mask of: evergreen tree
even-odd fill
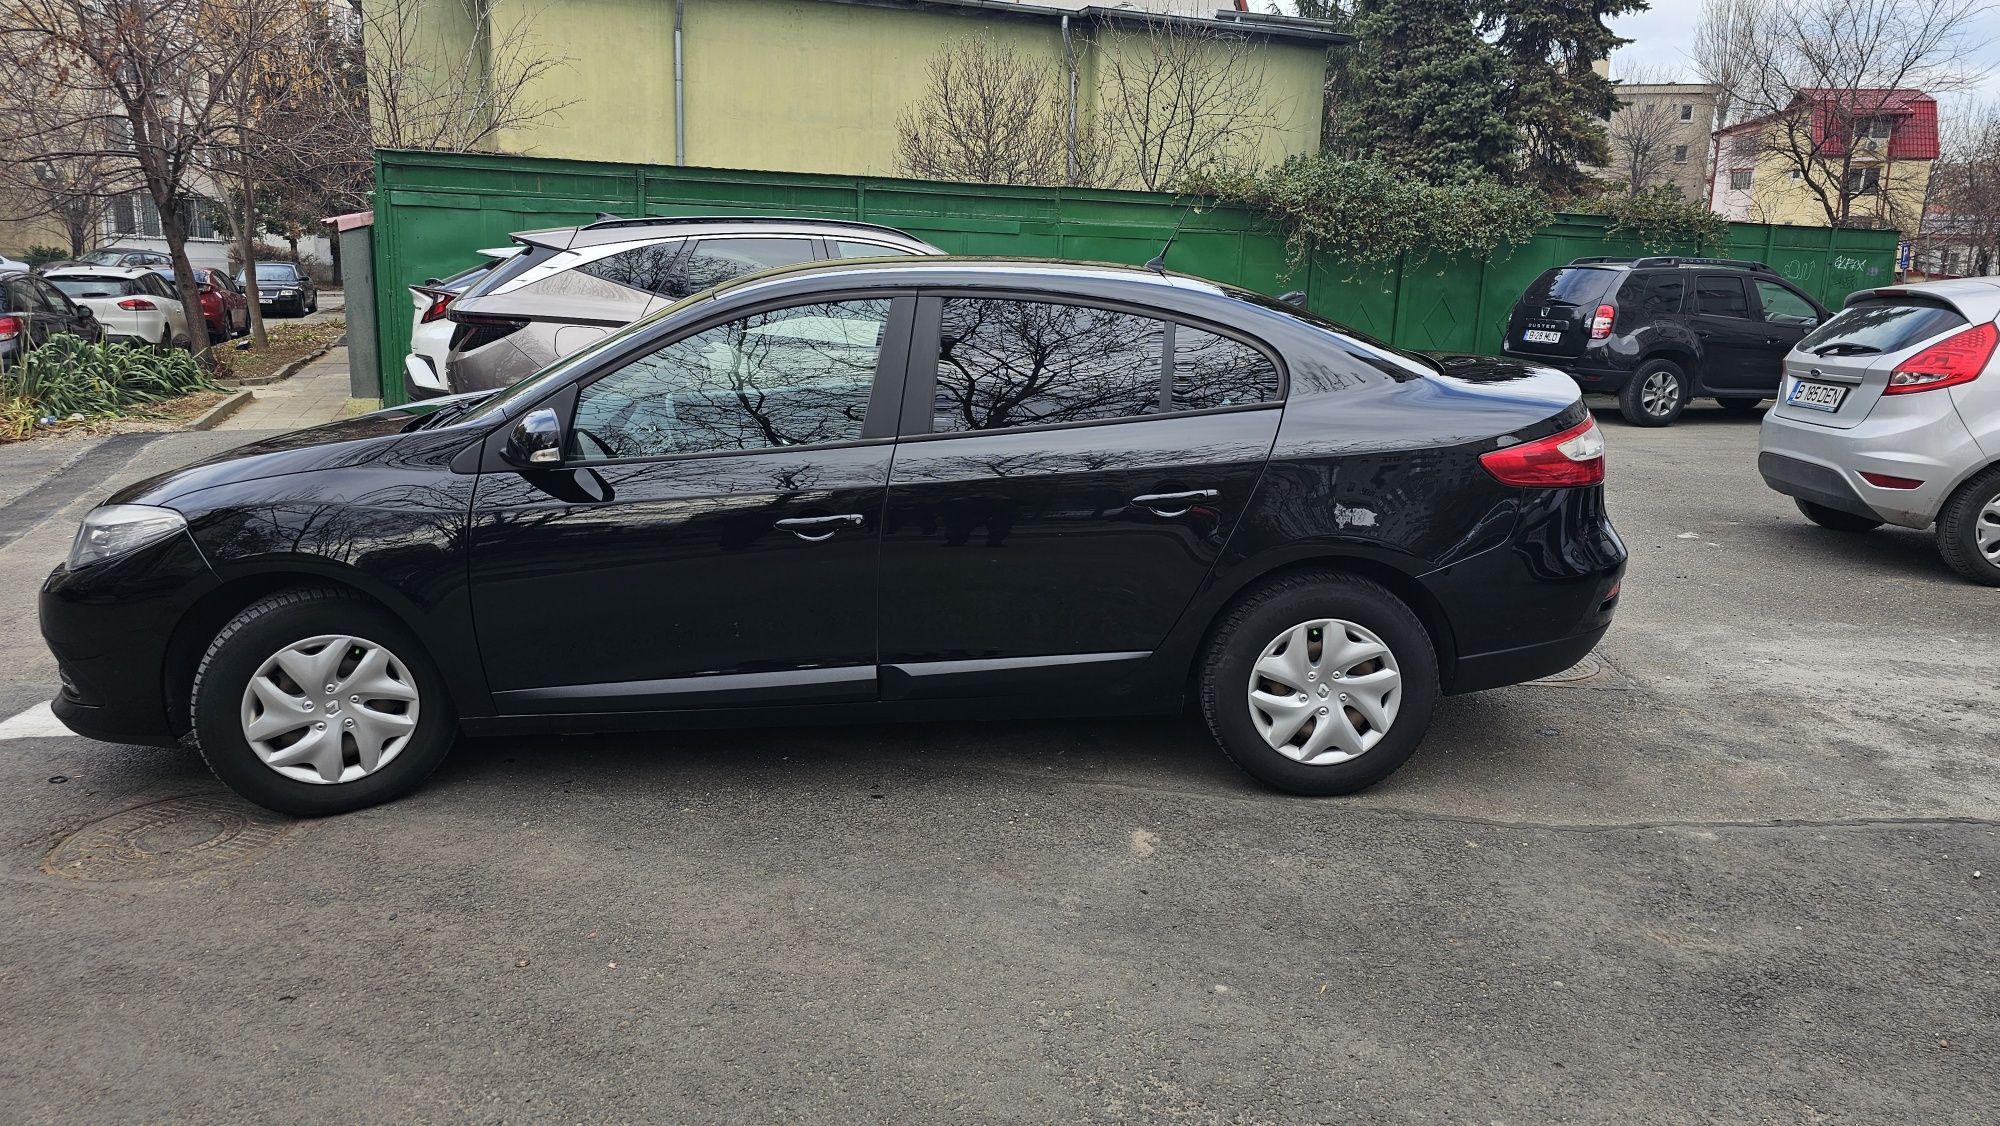
[[[1358,154],[1380,159],[1435,182],[1479,174],[1506,175],[1512,166],[1521,140],[1505,111],[1506,65],[1500,49],[1479,34],[1479,20],[1470,0],[1358,0],[1354,10],[1358,36],[1351,97],[1343,108],[1347,121],[1346,137]]]
[[[1517,180],[1559,197],[1575,195],[1593,179],[1584,166],[1604,166],[1608,160],[1606,124],[1620,104],[1614,84],[1592,65],[1608,58],[1612,49],[1629,41],[1614,35],[1604,23],[1608,17],[1648,8],[1647,0],[1489,0],[1484,26],[1504,56],[1508,75],[1503,102],[1506,119],[1521,137],[1522,148]]]

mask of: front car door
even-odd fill
[[[889,472],[914,297],[874,295],[795,301],[693,328],[561,394],[568,454],[558,468],[482,473],[474,500],[471,560],[474,613],[488,677],[500,714],[654,711],[761,703],[832,703],[876,698],[875,612],[878,532]]]
[[[1034,295],[964,292],[926,296],[919,306],[902,430],[891,479],[882,548],[881,653],[884,699],[994,696],[1049,681],[1071,694],[1095,684],[1114,695],[1165,636],[1211,568],[1264,468],[1280,419],[1280,371],[1270,352],[1226,328],[1136,308],[1037,299]]]
[[[1763,354],[1759,366],[1761,372],[1768,373],[1770,388],[1774,393],[1781,379],[1784,359],[1803,337],[1817,326],[1824,314],[1806,296],[1789,286],[1773,280],[1753,279],[1753,286],[1764,331]]]
[[[1698,274],[1695,283],[1694,315],[1689,320],[1704,349],[1705,363],[1701,376],[1704,388],[1711,391],[1758,390],[1770,395],[1778,379],[1775,367],[1768,368],[1763,362],[1765,330],[1751,304],[1745,277],[1740,274]]]

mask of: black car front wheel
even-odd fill
[[[1657,359],[1646,362],[1635,371],[1619,393],[1619,404],[1622,416],[1633,425],[1645,427],[1663,427],[1671,424],[1679,417],[1689,398],[1689,387],[1686,372],[1671,360]]]
[[[418,640],[395,617],[359,597],[334,589],[304,588],[271,594],[241,611],[218,633],[201,660],[192,687],[193,735],[202,756],[217,776],[243,798],[279,812],[307,816],[338,814],[388,801],[415,789],[442,762],[456,735],[456,716],[441,675]]]
[[[1244,597],[1226,614],[1210,639],[1199,683],[1203,715],[1220,746],[1247,773],[1273,787],[1298,794],[1325,795],[1357,792],[1389,776],[1410,757],[1427,732],[1439,687],[1435,651],[1427,631],[1406,604],[1375,582],[1338,572],[1311,571],[1279,578]]]

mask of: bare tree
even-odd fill
[[[1668,104],[1657,98],[1634,102],[1621,94],[1621,105],[1606,128],[1610,161],[1607,170],[1628,197],[1635,197],[1648,188],[1671,166],[1675,138],[1681,132],[1680,123]],[[1673,80],[1666,70],[1641,65],[1628,67],[1618,83],[1620,88],[1660,84]]]
[[[549,52],[534,32],[543,8],[519,11],[496,0],[371,0],[357,8],[367,55],[367,101],[372,112],[372,139],[380,147],[464,151],[491,148],[498,134],[543,122],[573,103],[542,98],[535,93],[552,73],[571,65],[571,59]],[[444,48],[435,32],[439,6],[456,3],[473,30],[462,49]]]
[[[113,149],[113,108],[100,93],[94,106],[58,106],[45,99],[0,97],[8,120],[13,123],[0,144],[0,182],[11,205],[0,217],[8,220],[51,218],[62,227],[72,257],[83,254],[100,231],[114,198],[137,187],[130,157]],[[23,146],[24,137],[35,142]]]
[[[1929,205],[1912,243],[1917,265],[1933,272],[1959,272],[1984,276],[2000,272],[2000,100],[1971,106],[1955,116],[1945,136],[1942,155],[1933,172]]]
[[[982,37],[946,42],[927,63],[924,95],[898,121],[897,164],[904,174],[919,178],[997,184],[1055,185],[1069,182],[1068,115],[1061,77],[1052,64],[1023,55],[1012,46]]]
[[[0,28],[0,89],[9,100],[43,99],[48,112],[32,120],[31,132],[15,131],[14,143],[28,160],[56,160],[95,156],[125,161],[158,213],[162,238],[167,242],[180,299],[188,309],[200,307],[186,246],[191,218],[204,201],[200,190],[206,149],[238,126],[227,97],[264,45],[249,38],[216,34],[219,25],[240,19],[240,9],[269,0],[10,0],[9,21]],[[204,319],[189,317],[190,344],[199,352],[209,345]]]
[[[1894,162],[1869,150],[1869,136],[1884,119],[1899,117],[1907,90],[1936,94],[1961,89],[1971,80],[1971,54],[1980,44],[1977,33],[1991,9],[1985,0],[1706,0],[1695,58],[1705,80],[1717,85],[1727,124],[1758,123],[1729,139],[1745,156],[1782,169],[1817,200],[1829,224],[1880,223],[1913,229],[1918,218],[1908,193],[1893,191]]]
[[[1125,22],[1101,24],[1095,36],[1101,78],[1098,94],[1103,129],[1120,180],[1153,191],[1170,190],[1189,175],[1248,162],[1270,130],[1281,126],[1280,108],[1269,103],[1263,57],[1248,38],[1234,32],[1179,20],[1149,19],[1136,31]]]

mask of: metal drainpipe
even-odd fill
[[[1069,185],[1075,186],[1078,174],[1076,146],[1077,112],[1077,81],[1076,64],[1071,42],[1069,14],[1061,17],[1060,22],[1067,74],[1066,180]]]
[[[683,43],[684,0],[675,0],[673,35],[673,88],[675,143],[675,165],[686,166]]]

